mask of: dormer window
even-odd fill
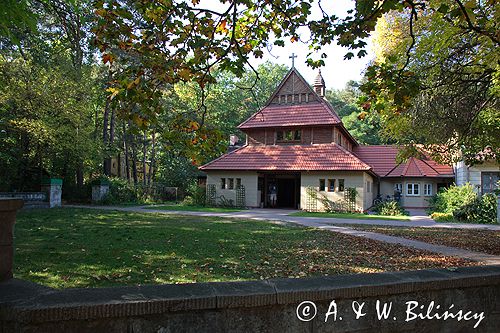
[[[299,130],[278,130],[276,133],[276,140],[279,142],[300,142],[301,138],[301,131]]]

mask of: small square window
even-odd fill
[[[234,179],[232,178],[228,178],[228,188],[229,190],[233,190],[234,188]]]
[[[221,178],[221,189],[226,189],[226,178]]]
[[[345,188],[345,180],[343,179],[339,179],[338,182],[338,190],[339,192],[343,192]]]
[[[335,190],[335,179],[329,179],[328,182],[328,191],[330,192],[334,192]]]
[[[326,191],[326,188],[325,179],[320,179],[319,182],[319,190],[322,191]]]
[[[394,191],[400,193],[402,193],[402,185],[401,183],[397,183],[395,184],[394,185]]]

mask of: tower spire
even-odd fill
[[[315,91],[319,96],[324,97],[326,88],[325,86],[325,82],[323,78],[321,73],[321,69],[319,69],[318,73],[314,81],[313,86],[313,87]]]

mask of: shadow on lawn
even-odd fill
[[[439,267],[468,264],[462,260],[445,258],[424,252],[355,237],[295,226],[275,224],[261,221],[227,220],[217,217],[193,217],[156,214],[76,209],[27,210],[19,214],[15,232],[15,276],[54,287],[87,287],[121,285],[238,280],[374,272],[393,270]]]

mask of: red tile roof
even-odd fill
[[[398,147],[394,146],[369,146],[365,145],[355,147],[354,152],[359,158],[371,166],[372,166],[374,172],[383,177],[453,177],[453,169],[451,166],[439,164],[432,160],[426,158],[422,159],[411,157],[405,163],[397,164],[396,162],[396,158],[398,151]]]
[[[372,168],[342,147],[334,143],[329,144],[299,145],[245,146],[227,154],[201,167],[200,170],[263,170],[297,171],[330,170],[367,171]]]
[[[316,102],[314,103],[309,103],[293,105],[268,105],[238,126],[238,128],[243,129],[265,127],[279,127],[296,126],[319,125],[333,125],[341,123],[341,121],[337,114],[330,109],[326,102]]]

